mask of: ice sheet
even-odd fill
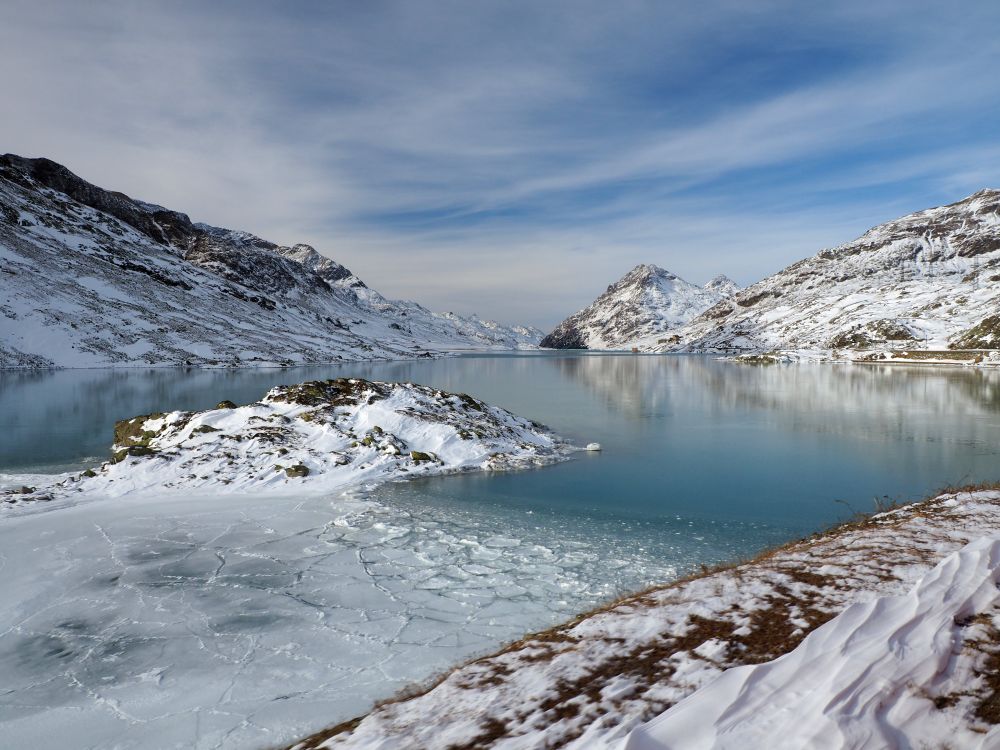
[[[233,496],[110,499],[9,520],[0,527],[0,660],[0,731],[11,747],[144,748],[267,747],[358,714],[411,681],[425,679],[460,660],[567,617],[611,593],[623,574],[640,569],[653,580],[671,576],[671,567],[652,568],[626,549],[557,537],[531,517],[512,527],[472,514],[450,518],[428,510],[391,508],[355,494],[303,499]]]

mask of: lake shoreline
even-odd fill
[[[762,552],[751,560],[730,563],[626,596],[555,627],[526,636],[491,655],[469,661],[425,685],[407,690],[365,714],[286,746],[291,750],[362,747],[387,743],[419,745],[432,736],[457,748],[505,740],[533,747],[553,743],[569,747],[619,748],[632,729],[693,694],[730,667],[764,662],[787,653],[853,602],[903,593],[948,554],[975,538],[1000,535],[1000,484],[989,484],[947,490],[924,500],[840,524],[828,530]],[[963,701],[939,700],[939,710],[974,734],[982,731],[975,710],[993,698],[988,686],[971,685]]]
[[[719,357],[720,360],[752,365],[797,364],[803,363],[816,364],[904,365],[993,369],[1000,366],[1000,350],[990,349],[961,350],[901,349],[880,349],[847,351],[841,350],[812,350],[776,349],[772,350],[729,354]]]

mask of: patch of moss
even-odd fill
[[[829,342],[831,347],[837,349],[854,349],[867,348],[873,345],[873,340],[865,333],[861,331],[848,331],[837,335]]]
[[[220,430],[209,425],[200,425],[192,430],[192,433],[197,433],[202,434],[215,432],[219,432]]]
[[[872,332],[880,336],[887,341],[913,341],[914,337],[910,330],[897,321],[889,319],[883,319],[870,322],[866,325]]]
[[[152,438],[156,436],[156,432],[144,430],[143,426],[147,420],[154,420],[164,417],[164,413],[153,413],[146,415],[139,416],[129,419],[116,422],[114,428],[114,444],[124,446],[139,445],[146,446]]]
[[[290,478],[299,478],[308,476],[310,472],[306,466],[301,463],[285,468],[286,475]]]
[[[914,336],[908,328],[897,320],[891,319],[881,319],[855,326],[842,332],[830,340],[829,344],[831,348],[840,349],[863,349],[890,342],[906,342],[914,340]]]
[[[739,305],[743,307],[751,307],[768,297],[772,297],[776,298],[781,297],[781,292],[774,290],[772,291],[765,291],[749,296],[738,298],[736,300]]]
[[[479,411],[483,411],[484,407],[483,403],[468,394],[461,393],[456,395],[467,408]]]
[[[430,462],[436,462],[438,459],[434,454],[420,451],[413,450],[409,453],[411,458],[415,463]]]
[[[82,477],[92,478],[97,476],[95,472],[92,469],[88,468],[81,473]]]
[[[360,403],[362,394],[368,394],[368,403],[373,403],[388,396],[390,386],[361,379],[338,378],[322,381],[309,381],[295,385],[276,388],[275,399],[304,406],[318,406],[322,405],[339,406],[348,406]]]
[[[141,445],[130,446],[115,452],[112,457],[110,462],[113,464],[119,463],[129,456],[140,457],[144,457],[156,455],[159,451]]]
[[[216,409],[234,409],[238,406],[233,402],[229,400],[223,400],[217,404]]]
[[[980,349],[997,348],[1000,343],[1000,315],[992,315],[983,319],[976,325],[958,334],[949,344],[949,349]]]

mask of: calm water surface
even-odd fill
[[[821,365],[747,367],[700,356],[652,356],[543,353],[520,355],[466,356],[441,360],[267,370],[208,371],[146,370],[103,370],[0,374],[0,472],[41,472],[73,469],[105,457],[114,420],[154,410],[208,408],[224,398],[240,403],[256,400],[272,385],[341,376],[413,381],[474,395],[544,423],[578,443],[600,441],[605,450],[544,470],[501,475],[468,475],[389,485],[375,493],[379,501],[411,506],[431,504],[453,512],[537,516],[536,521],[586,535],[588,530],[620,528],[625,537],[654,548],[673,536],[699,548],[697,563],[742,553],[825,526],[858,510],[872,510],[875,498],[915,499],[944,485],[1000,478],[1000,373],[960,369]]]

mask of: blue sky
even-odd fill
[[[840,2],[827,7],[801,2],[436,2],[64,2],[5,0],[0,27],[0,69],[3,73],[0,150],[55,158],[94,183],[187,212],[196,220],[244,229],[281,243],[307,242],[347,265],[384,294],[415,299],[431,307],[550,327],[641,261],[659,264],[698,284],[721,272],[746,285],[826,246],[850,240],[875,223],[1000,184],[1000,3]]]

